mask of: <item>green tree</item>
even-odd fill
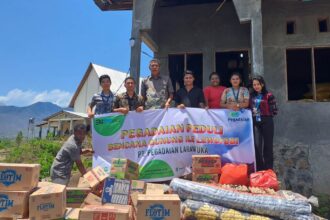
[[[22,131],[19,131],[16,137],[16,142],[17,146],[20,146],[23,140],[23,135]]]

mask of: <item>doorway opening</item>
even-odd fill
[[[250,74],[249,55],[248,51],[231,51],[229,52],[217,52],[216,55],[216,72],[220,74],[221,85],[228,87],[231,87],[230,81],[230,77],[232,73],[237,72],[241,74],[242,78],[242,82],[243,86],[248,87],[250,82]]]
[[[203,88],[203,55],[201,54],[175,54],[173,55],[169,55],[168,58],[168,62],[170,75],[175,92],[176,91],[180,88],[184,87],[183,79],[183,75],[185,70],[190,70],[194,72],[195,79],[194,84],[196,86],[200,88]]]

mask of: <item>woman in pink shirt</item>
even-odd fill
[[[214,72],[212,72],[209,77],[209,79],[211,83],[211,85],[204,88],[204,93],[206,104],[207,107],[211,109],[217,109],[221,108],[220,105],[221,98],[223,91],[227,88],[223,86],[220,86],[220,77],[218,73]]]

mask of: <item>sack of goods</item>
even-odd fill
[[[173,191],[178,194],[180,198],[184,200],[188,199],[205,202],[212,204],[221,206],[232,209],[239,210],[250,213],[254,213],[259,215],[272,217],[286,220],[297,219],[310,219],[311,213],[311,206],[307,201],[301,200],[289,200],[279,196],[246,193],[229,190],[218,188],[204,184],[198,183],[176,178],[174,178],[171,182],[170,186]]]
[[[245,164],[240,164],[238,165],[229,163],[225,165],[224,165],[221,170],[221,175],[219,183],[221,184],[238,185],[243,185],[248,186],[248,166]]]
[[[273,170],[269,169],[269,170],[255,172],[250,175],[250,186],[252,187],[269,188],[273,189],[277,191],[279,189],[279,185],[276,174]]]

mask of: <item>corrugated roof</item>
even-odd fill
[[[88,115],[85,113],[75,112],[66,110],[62,110],[60,111],[55,113],[43,119],[43,121],[47,121],[52,118],[64,113],[67,113],[73,116],[76,116],[80,118],[88,118]]]
[[[109,68],[95,64],[92,64],[93,67],[98,76],[99,77],[103,75],[109,75],[109,76],[111,79],[111,91],[114,93],[121,93],[126,91],[125,87],[124,87],[123,83],[126,77],[130,76],[128,75],[130,74],[126,73]]]
[[[97,74],[98,78],[102,75],[109,75],[111,79],[111,91],[116,94],[118,94],[126,91],[126,90],[123,84],[125,78],[129,76],[129,74],[116,70],[99,65],[91,63],[90,63],[81,81],[70,102],[69,107],[73,108],[74,107],[74,103],[83,86],[88,78],[89,74],[92,72],[93,68]],[[140,78],[140,83],[142,82],[143,78]]]

